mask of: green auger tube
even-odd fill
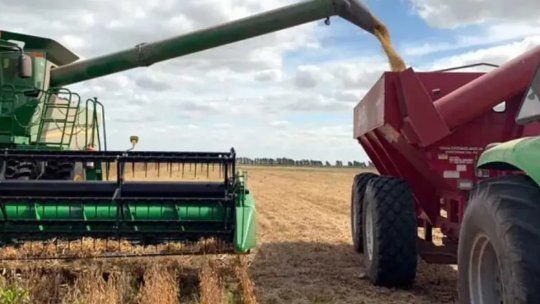
[[[133,48],[102,56],[72,63],[55,68],[51,72],[51,87],[58,87],[138,67],[148,66],[154,63],[190,54],[269,33],[337,15],[373,34],[375,30],[375,18],[359,0],[310,0],[224,24],[155,42],[139,44]]]

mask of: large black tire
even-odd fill
[[[65,161],[48,161],[45,167],[45,171],[41,179],[48,180],[74,180],[74,163]]]
[[[459,293],[460,303],[540,303],[540,188],[527,176],[518,175],[497,178],[481,183],[472,191],[464,217],[460,232],[458,259],[459,277]]]
[[[7,180],[26,180],[35,179],[36,175],[36,165],[34,162],[22,161],[16,161],[10,160],[5,164],[5,168],[3,174],[3,178]]]
[[[377,174],[367,172],[365,173],[361,173],[355,176],[352,187],[351,200],[351,232],[352,236],[353,244],[355,251],[359,253],[363,253],[362,221],[362,207],[365,190],[368,181],[378,176]]]
[[[369,180],[366,186],[363,204],[364,262],[367,276],[373,284],[391,287],[400,287],[407,288],[411,287],[415,279],[417,264],[417,250],[416,246],[417,234],[417,224],[414,200],[409,186],[402,180],[397,178],[381,176]]]

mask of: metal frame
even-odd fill
[[[420,253],[428,262],[441,263],[456,263],[459,230],[468,199],[469,189],[480,181],[507,173],[491,170],[477,170],[476,163],[485,148],[494,142],[506,142],[513,139],[540,134],[540,126],[536,124],[521,126],[516,124],[515,118],[524,95],[540,61],[540,46],[488,73],[444,73],[448,70],[433,72],[415,72],[411,69],[398,73],[386,72],[355,108],[354,137],[358,140],[381,174],[403,178],[410,186],[416,202],[418,226],[425,229],[425,236],[419,240]],[[440,228],[444,235],[443,246],[432,246],[433,228]],[[506,102],[505,112],[496,112],[491,109],[502,101]]]
[[[0,210],[4,216],[0,218],[0,236],[20,241],[36,239],[42,240],[54,237],[67,239],[84,237],[113,238],[143,241],[150,238],[153,242],[184,240],[194,241],[201,237],[213,237],[229,242],[233,241],[235,228],[235,210],[238,193],[238,178],[235,171],[236,154],[232,148],[230,152],[181,152],[69,151],[5,150],[0,155],[0,161],[16,160],[21,161],[36,161],[98,162],[117,163],[117,177],[115,181],[108,182],[44,181],[1,181],[0,188],[4,188],[0,197]],[[125,188],[137,186],[137,182],[125,182],[124,169],[126,163],[147,163],[149,162],[176,164],[218,164],[224,179],[220,182],[210,183],[215,185],[216,191],[198,198],[196,194],[189,194],[192,189],[206,189],[208,183],[194,182],[190,183],[176,182],[144,182],[146,189],[156,188],[156,191],[140,190],[144,192],[131,193]],[[161,208],[162,216],[165,206],[172,207],[178,213],[173,219],[136,219],[129,216],[134,211],[130,209],[141,205]],[[183,206],[189,208],[219,208],[222,212],[222,220],[183,220],[178,212]],[[71,207],[80,204],[79,209],[73,211],[83,215],[75,218],[39,218],[39,212],[57,204],[68,206],[71,215]],[[99,219],[86,219],[85,208],[96,208],[100,205],[111,207],[116,214],[115,218]],[[36,212],[35,218],[8,218],[6,208],[7,204],[16,204],[17,208],[27,208]],[[156,193],[164,185],[172,188],[178,185],[178,190],[173,189],[167,194]],[[40,189],[47,189],[47,195],[39,195]],[[86,194],[77,191],[78,187],[84,187]],[[16,191],[9,190],[9,186],[15,186]],[[35,227],[50,227],[45,229]]]

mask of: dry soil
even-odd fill
[[[246,256],[209,255],[203,256],[85,261],[0,262],[0,297],[3,288],[18,291],[21,295],[21,303],[201,303],[211,304],[218,303],[352,303],[453,303],[456,298],[456,267],[420,263],[416,282],[410,290],[391,289],[373,286],[364,278],[360,255],[354,252],[351,244],[349,214],[350,187],[354,176],[359,170],[350,169],[245,167],[249,174],[248,184],[258,204],[258,248]]]

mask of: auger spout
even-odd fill
[[[375,34],[376,19],[360,0],[309,0],[220,25],[159,41],[148,43],[142,43],[132,48],[90,59],[79,61],[58,67],[51,71],[51,86],[59,87],[111,74],[138,67],[148,66],[158,62],[190,54],[288,28],[337,15],[345,19],[370,33]]]

